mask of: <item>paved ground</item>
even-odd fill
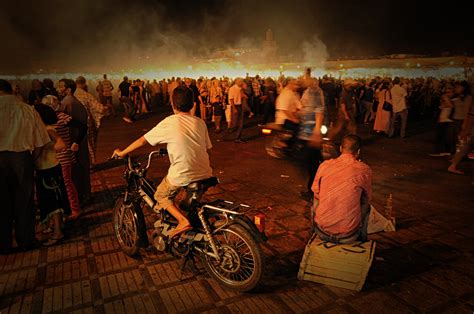
[[[267,214],[267,233],[270,239],[263,247],[268,260],[263,288],[252,294],[236,294],[222,289],[205,274],[194,277],[189,273],[183,282],[178,279],[178,261],[168,256],[146,251],[137,259],[128,258],[120,251],[114,238],[111,222],[111,208],[124,183],[121,168],[104,169],[93,174],[94,203],[80,220],[66,227],[67,240],[54,247],[0,257],[0,312],[139,312],[286,312],[329,312],[333,313],[380,312],[433,312],[472,313],[474,309],[473,213],[474,203],[472,176],[457,176],[446,173],[447,160],[426,157],[431,145],[432,134],[410,124],[412,136],[405,141],[372,136],[365,130],[367,146],[363,149],[363,158],[373,169],[374,204],[379,207],[383,206],[388,193],[393,193],[398,231],[393,233],[381,233],[370,237],[377,241],[376,256],[363,291],[358,293],[347,290],[296,280],[296,274],[309,234],[308,204],[297,197],[305,181],[304,173],[290,162],[271,159],[263,151],[263,139],[256,137],[244,145],[222,140],[222,135],[212,135],[213,144],[212,165],[222,184],[208,192],[208,198],[221,198],[245,202]],[[115,147],[123,147],[159,121],[157,115],[129,126],[118,119],[105,120],[99,140],[98,160],[105,160]],[[163,159],[155,161],[151,175],[158,180],[168,168],[168,162]],[[248,128],[245,133],[251,137],[258,133],[257,128]],[[463,167],[472,174],[472,162]]]

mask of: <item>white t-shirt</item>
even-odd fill
[[[201,119],[186,113],[180,113],[167,117],[151,130],[143,136],[149,144],[154,146],[158,144],[167,144],[168,153],[171,165],[168,171],[167,178],[172,185],[177,186],[186,186],[192,182],[208,178],[212,176],[212,171],[207,150],[212,147],[205,122]]]
[[[284,88],[281,93],[278,97],[276,101],[276,105],[275,124],[284,124],[284,121],[290,117],[283,111],[287,111],[295,113],[297,110],[301,109],[301,105],[300,100],[297,94],[293,91],[287,88]]]
[[[395,113],[400,112],[406,109],[406,100],[407,92],[404,88],[397,84],[392,87],[391,92],[393,111]]]
[[[235,84],[229,89],[228,93],[228,97],[229,101],[232,100],[234,101],[234,105],[241,105],[242,103],[241,88],[237,85]]]

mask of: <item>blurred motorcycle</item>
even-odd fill
[[[272,123],[269,123],[264,126],[261,131],[266,138],[265,141],[265,150],[269,156],[280,159],[299,159],[303,158],[303,148],[307,145],[307,141],[298,138],[299,125],[291,123],[290,124],[286,123],[284,125]],[[323,160],[335,158],[339,156],[339,151],[338,147],[328,136],[328,129],[324,124],[321,128],[322,139],[321,144],[321,153]]]

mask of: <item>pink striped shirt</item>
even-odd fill
[[[359,228],[361,224],[361,196],[370,201],[372,192],[371,188],[372,172],[368,165],[355,159],[352,154],[342,154],[340,157],[323,162],[319,168],[312,186],[315,197],[319,202],[316,211],[315,220],[319,228],[328,233],[334,235],[339,235],[348,234]]]

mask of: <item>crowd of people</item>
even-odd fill
[[[245,119],[255,118],[261,126],[271,122],[294,131],[295,135],[306,142],[307,166],[309,175],[306,193],[313,197],[313,184],[321,157],[320,151],[321,129],[323,125],[329,127],[329,136],[357,135],[357,125],[373,123],[373,132],[390,137],[395,137],[399,122],[400,138],[406,137],[409,122],[424,117],[436,117],[436,134],[434,156],[450,156],[453,162],[447,171],[459,174],[458,164],[471,149],[474,108],[469,84],[465,81],[439,80],[432,78],[405,79],[399,78],[347,79],[343,80],[328,76],[313,78],[309,68],[302,77],[262,78],[258,76],[233,79],[225,78],[174,78],[158,81],[130,80],[126,76],[116,89],[105,74],[95,88],[97,97],[90,92],[86,78],[79,76],[75,80],[64,78],[55,83],[51,79],[33,80],[28,96],[24,98],[19,87],[0,79],[0,114],[5,130],[10,130],[0,138],[0,161],[1,173],[0,200],[8,208],[0,214],[0,252],[8,252],[11,247],[13,225],[18,246],[27,249],[35,245],[35,225],[34,194],[40,212],[42,231],[51,233],[46,245],[55,244],[63,238],[61,226],[64,219],[75,220],[81,213],[81,208],[91,200],[90,170],[97,162],[95,155],[101,119],[107,115],[115,115],[123,108],[125,122],[132,123],[142,114],[173,106],[173,91],[178,88],[192,91],[192,107],[188,109],[190,115],[198,117],[217,133],[224,131],[234,135],[235,143],[245,142],[242,133]],[[114,103],[116,95],[120,101]]]
[[[0,254],[11,251],[13,228],[18,248],[28,249],[38,245],[34,232],[42,232],[49,235],[43,245],[54,245],[63,238],[62,226],[64,218],[75,221],[80,215],[83,207],[89,203],[92,199],[90,176],[90,169],[96,163],[95,156],[98,131],[101,119],[108,111],[107,104],[103,105],[88,91],[86,79],[80,76],[75,81],[67,78],[58,81],[55,88],[51,80],[46,79],[42,82],[34,80],[28,96],[28,104],[24,102],[18,90],[5,80],[0,80],[0,110],[5,132],[0,138],[0,178],[1,186],[0,199],[5,208],[0,215]],[[36,207],[40,211],[40,224],[35,225]]]

